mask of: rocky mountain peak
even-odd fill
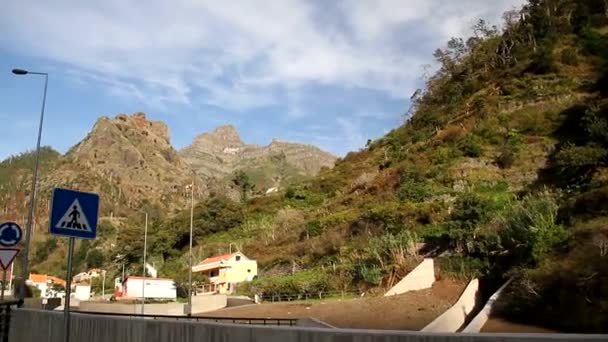
[[[240,146],[244,145],[236,128],[232,125],[223,125],[218,127],[211,132],[207,132],[200,135],[196,137],[193,143],[195,145],[214,145],[216,150],[222,150],[225,148],[231,148]]]
[[[204,133],[195,138],[192,144],[179,152],[181,157],[201,176],[216,178],[228,177],[237,170],[253,170],[264,186],[278,186],[272,179],[286,179],[290,176],[313,176],[323,167],[331,167],[335,163],[336,157],[313,146],[288,142],[283,140],[275,139],[267,146],[260,146],[252,144],[247,144],[242,141],[235,127],[231,125],[223,125],[210,132]]]

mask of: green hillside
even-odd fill
[[[607,93],[608,29],[607,4],[602,1],[531,1],[519,12],[507,12],[502,32],[480,20],[474,27],[474,37],[451,39],[446,46],[433,54],[441,68],[427,80],[426,88],[416,93],[406,123],[361,151],[351,153],[310,182],[295,186],[277,196],[254,199],[241,208],[243,219],[236,227],[197,238],[197,253],[212,254],[234,242],[261,263],[263,277],[249,285],[254,292],[295,292],[354,288],[363,290],[389,286],[421,260],[421,254],[435,256],[442,276],[469,278],[475,276],[498,280],[513,276],[517,278],[503,306],[503,315],[513,320],[541,325],[563,331],[593,332],[606,331],[608,299],[606,258],[608,239],[608,108]]]

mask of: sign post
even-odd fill
[[[53,193],[49,224],[49,233],[55,235],[69,237],[69,243],[66,278],[66,288],[64,306],[64,341],[69,342],[70,334],[70,307],[72,266],[75,238],[86,239],[95,239],[98,216],[99,200],[99,194],[83,192],[59,188],[55,188]]]
[[[20,226],[14,222],[7,222],[0,224],[0,265],[3,269],[2,284],[0,292],[0,301],[4,301],[4,297],[7,279],[7,270],[11,265],[19,252],[19,249],[13,247],[18,244],[22,237],[22,231]],[[11,276],[12,278],[12,271]]]

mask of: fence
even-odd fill
[[[346,342],[423,342],[494,342],[498,341],[509,342],[545,342],[607,341],[608,335],[552,334],[494,334],[432,333],[405,331],[391,331],[272,326],[208,322],[196,322],[183,319],[177,320],[173,317],[153,320],[135,318],[74,313],[71,322],[70,336],[72,341],[101,342],[165,342],[170,341],[193,342],[201,341],[212,342],[290,342],[301,341]],[[24,309],[13,310],[10,337],[13,342],[63,342],[63,314],[59,312]]]
[[[2,342],[9,342],[9,331],[11,315],[11,306],[17,306],[23,303],[22,301],[14,300],[12,301],[5,301],[0,303],[0,338]]]
[[[185,316],[163,315],[146,315],[136,314],[114,313],[102,312],[80,311],[73,310],[70,312],[74,313],[101,316],[109,316],[124,317],[148,319],[156,320],[161,319],[197,321],[207,321],[242,324],[259,325],[286,326],[295,326],[297,322],[297,319],[285,318],[257,318],[235,317],[223,317],[201,316]]]
[[[324,299],[331,298],[347,298],[358,297],[362,294],[357,291],[321,291],[323,292],[311,293],[276,293],[264,294],[258,295],[261,301],[279,302],[286,301],[298,301],[305,300],[303,301]]]

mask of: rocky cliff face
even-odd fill
[[[143,113],[136,113],[132,115],[119,114],[115,118],[101,117],[86,138],[70,149],[56,169],[45,177],[45,184],[64,184],[103,193],[106,207],[118,207],[137,208],[145,204],[153,204],[164,207],[178,205],[186,200],[186,186],[194,180],[198,184],[203,184],[202,180],[194,174],[189,165],[182,160],[170,143],[169,128],[161,121],[148,121]],[[204,191],[205,187],[198,186],[199,191]]]
[[[316,175],[322,167],[332,167],[337,158],[331,154],[323,151],[314,146],[273,140],[271,144],[264,146],[243,143],[235,127],[229,125],[219,127],[212,132],[202,134],[196,137],[191,145],[180,151],[179,155],[201,176],[221,179],[231,176],[236,170],[243,170],[250,174],[257,185],[264,187],[271,187],[283,185],[290,179]]]

